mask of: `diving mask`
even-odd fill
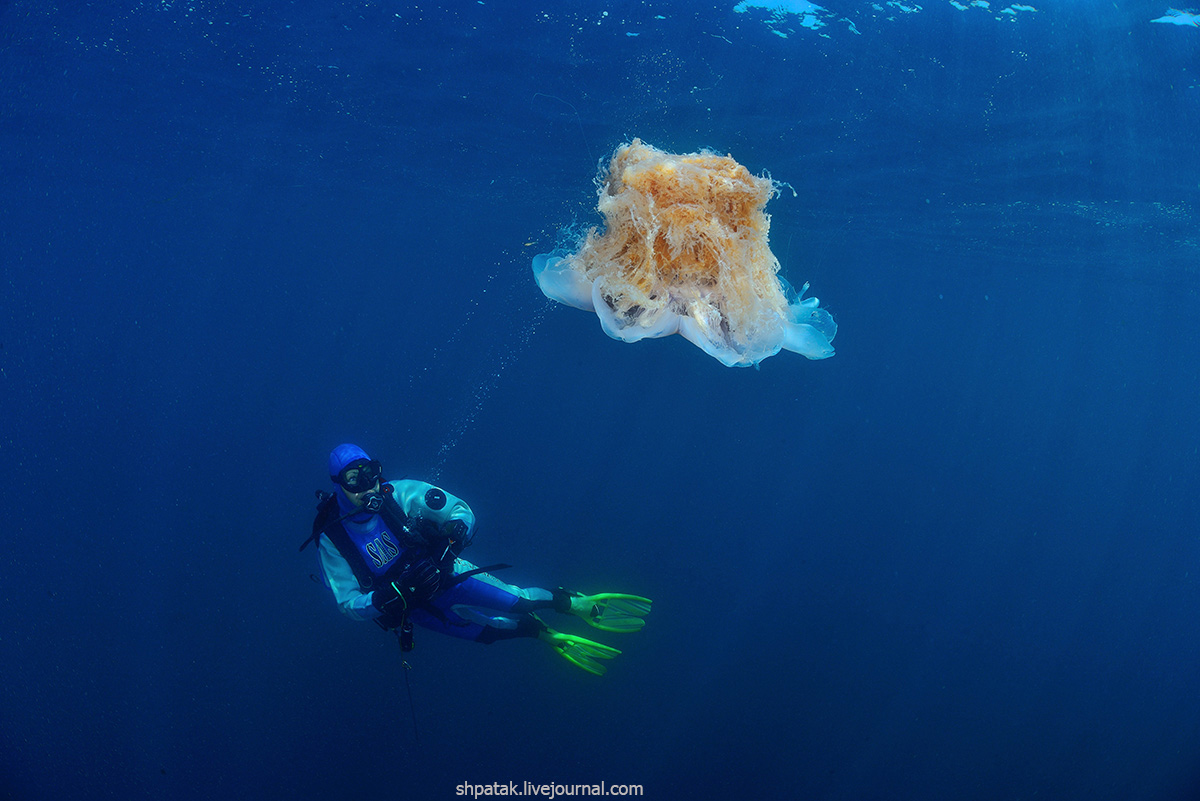
[[[344,468],[334,479],[347,493],[360,493],[371,489],[379,482],[382,472],[380,461],[372,460],[368,462],[357,462]]]

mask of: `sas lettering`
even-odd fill
[[[399,548],[389,533],[385,531],[372,542],[367,544],[365,548],[377,568],[382,567],[394,559],[399,553]]]

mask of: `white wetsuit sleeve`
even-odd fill
[[[356,620],[369,620],[379,617],[380,612],[371,605],[371,593],[363,593],[346,559],[340,554],[327,537],[322,537],[319,544],[321,565],[325,584],[329,587],[342,611],[349,617]]]
[[[457,520],[463,521],[467,527],[466,541],[470,543],[476,524],[475,515],[466,502],[444,490],[422,481],[405,480],[392,482],[397,501],[406,514],[435,522],[439,529],[444,530],[447,524]],[[521,598],[532,600],[550,600],[553,596],[550,591],[539,588],[522,588],[505,582],[488,573],[480,573],[476,578]],[[439,490],[445,497],[445,506],[439,510],[430,509],[426,501],[429,490]],[[455,560],[453,572],[457,575],[472,570],[476,565],[460,557]]]
[[[439,529],[443,529],[452,521],[461,520],[467,527],[467,541],[469,542],[475,528],[476,520],[474,513],[465,501],[427,482],[412,480],[391,481],[396,500],[405,513],[411,517],[418,517],[434,523]],[[430,490],[438,490],[445,498],[443,506],[439,509],[430,508],[426,501]]]

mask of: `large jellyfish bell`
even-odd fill
[[[727,366],[752,366],[784,349],[818,360],[832,356],[837,324],[816,298],[803,298],[807,282],[797,294],[778,277],[779,263],[768,246],[769,218],[763,208],[777,190],[771,178],[755,176],[731,157],[707,152],[673,155],[634,140],[616,150],[606,173],[598,177],[598,210],[606,220],[603,233],[591,228],[573,253],[558,250],[533,258],[533,273],[540,288],[549,299],[596,313],[606,334],[626,342],[678,333]]]

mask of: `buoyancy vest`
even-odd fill
[[[508,568],[509,564],[501,563],[474,568],[455,575],[453,567],[458,551],[447,546],[438,557],[419,536],[409,531],[412,527],[420,530],[427,521],[408,516],[395,499],[390,486],[385,485],[384,506],[373,519],[374,525],[369,529],[351,529],[346,526],[335,495],[318,491],[319,502],[311,536],[299,547],[302,552],[309,543],[319,544],[320,537],[325,534],[349,565],[363,593],[371,592],[376,586],[396,579],[418,560],[432,558],[444,577],[442,584],[443,591],[478,574]],[[404,616],[384,616],[374,621],[386,630],[407,624]],[[445,621],[445,614],[427,603],[420,606],[439,619]]]
[[[406,532],[394,530],[396,526],[381,515],[374,516],[370,527],[348,527],[344,524],[335,496],[329,494],[318,506],[312,536],[307,542],[319,542],[321,535],[327,536],[342,557],[346,560],[363,592],[369,592],[380,583],[393,580],[420,555],[410,546]],[[403,510],[389,497],[400,520],[405,518]]]

